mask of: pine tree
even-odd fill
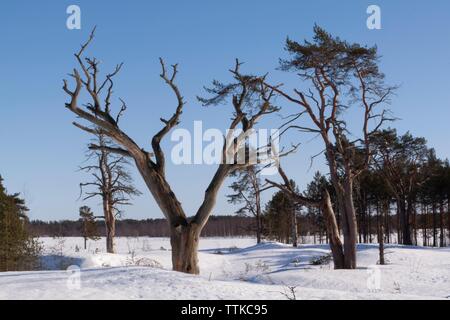
[[[291,243],[295,246],[297,246],[297,213],[299,208],[286,193],[282,191],[278,191],[273,196],[271,200],[267,203],[264,214],[264,224],[266,227],[265,231],[268,237],[276,239],[278,241],[286,243]]]
[[[82,206],[79,210],[79,214],[81,219],[83,223],[83,229],[82,231],[84,239],[84,248],[86,251],[87,247],[87,240],[93,240],[95,241],[101,239],[98,235],[97,226],[96,228],[95,218],[94,214],[88,206]]]
[[[36,268],[38,264],[38,258],[41,248],[37,241],[33,239],[27,230],[28,219],[26,213],[28,210],[23,199],[19,198],[19,194],[15,194],[9,195],[3,185],[3,180],[0,175],[0,271],[14,271],[31,270]]]
[[[323,191],[325,189],[331,189],[331,187],[325,176],[318,171],[317,171],[314,176],[312,181],[308,184],[304,193],[303,192],[304,196],[315,201],[320,201],[322,197]],[[315,207],[307,207],[307,217],[311,225],[314,226],[313,232],[314,242],[316,242],[316,233],[318,230],[320,237],[319,242],[322,243],[322,234],[323,232],[328,239],[326,227],[323,215],[321,208]]]

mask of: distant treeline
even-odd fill
[[[254,235],[253,227],[254,225],[254,219],[248,217],[232,216],[211,216],[206,226],[202,232],[202,236],[210,237],[215,236],[250,236]],[[148,219],[144,220],[125,219],[116,221],[116,236],[138,236],[161,237],[169,237],[169,232],[168,225],[166,219]],[[29,223],[30,232],[37,237],[53,237],[57,236],[64,237],[77,237],[82,236],[82,220],[75,221],[71,220],[51,221],[46,221],[34,220]],[[105,236],[105,225],[101,219],[96,222],[99,236]]]

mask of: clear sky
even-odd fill
[[[284,57],[283,43],[287,36],[299,40],[311,37],[314,22],[346,40],[377,46],[382,57],[381,65],[389,83],[401,85],[391,107],[399,120],[395,125],[401,133],[409,130],[415,135],[426,137],[441,158],[450,157],[449,135],[450,111],[450,2],[446,0],[422,1],[299,1],[205,1],[18,1],[0,1],[0,37],[1,41],[0,68],[0,171],[10,192],[21,192],[28,202],[31,219],[77,219],[80,205],[78,184],[85,176],[76,170],[84,158],[84,152],[89,136],[71,125],[75,117],[63,107],[67,98],[61,89],[62,80],[75,64],[73,55],[94,25],[98,26],[96,39],[89,51],[103,62],[103,70],[109,71],[118,61],[126,63],[116,83],[115,93],[127,101],[129,108],[122,122],[123,129],[148,150],[152,135],[161,127],[158,117],[171,115],[175,104],[173,96],[159,78],[158,56],[164,57],[168,63],[179,63],[179,85],[188,103],[182,118],[181,127],[190,129],[194,120],[202,120],[204,127],[226,129],[231,109],[226,106],[208,109],[202,108],[195,98],[212,79],[229,79],[228,71],[237,57],[246,62],[243,70],[256,73],[270,72],[273,80],[287,83],[293,79],[275,70],[280,57]],[[210,166],[168,166],[168,178],[188,214],[194,214],[215,168]],[[323,159],[317,160],[309,170],[309,157],[320,149],[320,141],[301,136],[302,149],[284,162],[285,169],[303,187],[310,179],[315,170],[323,168]],[[143,193],[126,212],[126,217],[133,218],[163,217],[138,175],[133,170],[137,186]],[[67,30],[66,25],[66,8],[73,3],[81,7],[82,30]],[[381,7],[382,30],[368,30],[366,26],[366,9],[371,3]],[[227,181],[214,214],[232,213],[234,208],[226,203]],[[283,111],[287,114],[294,112],[293,106],[285,105]],[[88,203],[98,210],[98,200]],[[164,145],[168,151],[173,144],[167,141]]]

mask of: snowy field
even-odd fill
[[[89,241],[85,251],[82,238],[40,238],[45,249],[42,259],[42,271],[0,273],[0,299],[295,299],[450,299],[450,248],[437,249],[393,245],[387,246],[386,255],[389,265],[377,266],[378,254],[377,245],[359,245],[358,250],[358,270],[333,270],[332,263],[315,265],[311,262],[330,252],[326,245],[302,245],[298,248],[273,242],[264,243],[256,246],[253,238],[201,238],[199,256],[201,272],[199,276],[183,274],[171,271],[170,243],[168,238],[127,237],[116,239],[117,254],[104,253],[105,240]]]

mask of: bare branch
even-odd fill
[[[125,157],[132,157],[132,155],[126,150],[121,148],[109,147],[105,146],[101,146],[94,144],[90,144],[89,147],[90,150],[103,150],[112,153],[118,154]]]
[[[162,58],[160,58],[160,62],[162,70],[161,77],[169,86],[172,90],[177,98],[178,104],[175,112],[169,120],[161,119],[161,121],[166,125],[152,138],[152,147],[156,159],[156,163],[155,167],[159,174],[163,176],[165,175],[165,157],[161,147],[160,143],[164,136],[174,127],[179,124],[179,119],[181,115],[184,104],[183,98],[177,86],[174,82],[177,74],[177,64],[172,65],[172,74],[168,76],[166,69],[165,64]]]

